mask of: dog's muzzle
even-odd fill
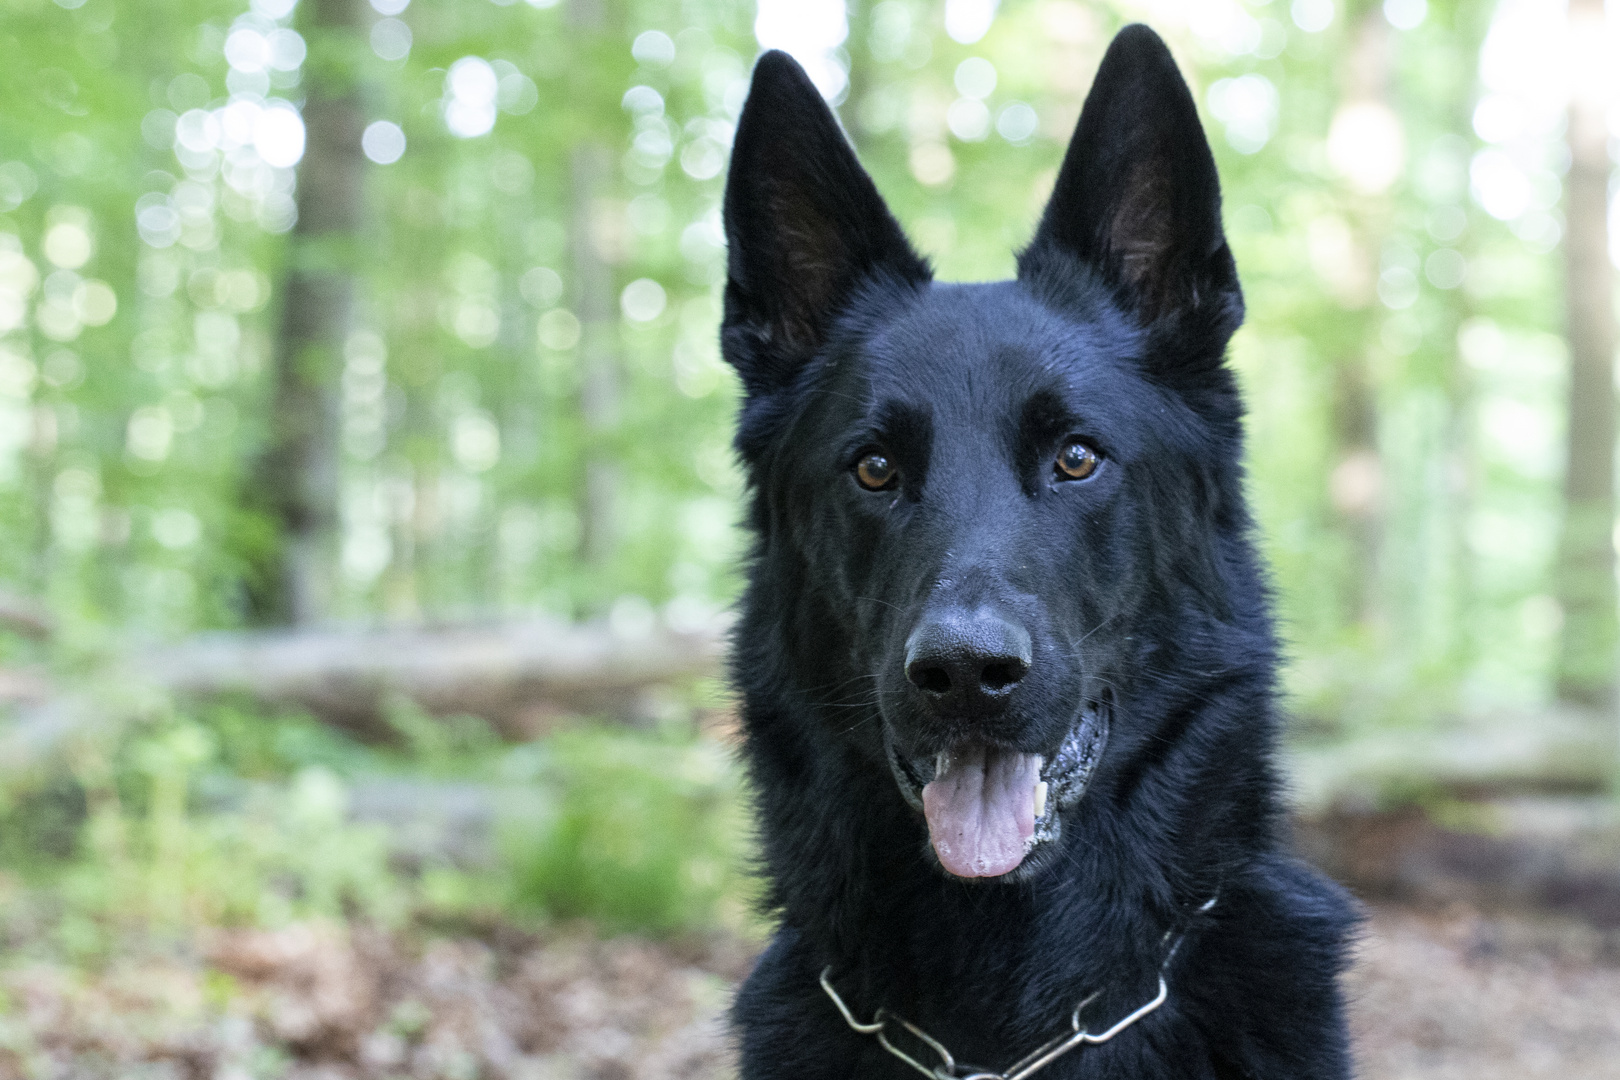
[[[1055,751],[1041,756],[975,746],[958,747],[929,759],[902,753],[885,725],[884,746],[890,768],[903,798],[927,819],[934,849],[945,869],[962,877],[998,877],[1015,869],[1039,845],[1059,838],[1063,814],[1081,800],[1103,751],[1109,734],[1108,709],[1100,703],[1087,705]],[[1014,823],[983,820],[1012,817],[1033,808],[1033,828],[1026,833]],[[954,826],[965,821],[967,827],[991,832],[991,836],[962,839]],[[952,802],[967,803],[965,808],[951,806]],[[1008,850],[1010,844],[1021,844],[1021,849]]]

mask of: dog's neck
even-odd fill
[[[1092,793],[1059,843],[1058,856],[1030,881],[970,883],[946,876],[927,854],[927,828],[900,795],[876,745],[848,736],[848,718],[840,725],[813,706],[756,706],[750,701],[748,755],[759,790],[766,858],[785,923],[819,964],[832,966],[852,1003],[869,1012],[881,1004],[923,1026],[967,1032],[963,1054],[1001,1052],[1004,1043],[1040,1043],[1086,993],[1103,991],[1097,1009],[1123,1015],[1152,992],[1168,932],[1188,923],[1188,913],[1217,889],[1232,839],[1211,806],[1235,805],[1243,777],[1214,778],[1175,800],[1189,809],[1183,820],[1151,822],[1112,803],[1108,789]],[[1218,713],[1242,707],[1218,694],[1202,707]],[[778,708],[808,709],[812,715],[787,719]],[[1118,893],[1127,881],[1137,889],[1130,897]],[[1235,789],[1211,794],[1209,784]]]

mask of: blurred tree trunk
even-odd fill
[[[307,94],[302,113],[306,130],[306,149],[298,171],[297,221],[290,239],[273,370],[274,387],[269,439],[255,466],[251,499],[267,516],[275,534],[255,572],[251,590],[253,614],[259,623],[306,624],[320,617],[329,605],[334,570],[341,457],[337,392],[344,345],[352,327],[358,238],[364,212],[363,189],[365,162],[360,142],[365,119],[350,56],[370,10],[364,0],[306,0],[300,7],[301,29],[311,48],[306,69]]]
[[[1444,294],[1450,319],[1444,328],[1447,342],[1445,380],[1449,411],[1441,458],[1447,540],[1445,565],[1450,570],[1449,599],[1444,618],[1449,638],[1448,649],[1452,671],[1467,671],[1479,654],[1478,557],[1467,537],[1467,526],[1482,485],[1477,429],[1478,387],[1456,344],[1459,329],[1478,312],[1468,288],[1456,287]],[[1451,46],[1460,68],[1439,121],[1445,131],[1469,131],[1476,100],[1479,56],[1493,14],[1491,9],[1460,0],[1450,7]],[[1463,235],[1448,241],[1471,262],[1477,251],[1465,223]]]
[[[573,201],[570,239],[576,311],[580,321],[580,408],[585,430],[584,467],[580,490],[581,556],[590,570],[600,570],[610,561],[616,538],[615,494],[620,474],[609,443],[619,415],[620,397],[613,271],[600,250],[599,204],[604,187],[611,181],[613,160],[605,144],[587,141],[571,150],[570,172]]]
[[[867,38],[870,23],[869,4],[860,0],[847,0],[845,5],[848,33],[844,45],[849,60],[848,85],[843,104],[838,109],[845,130],[858,152],[863,158],[871,155],[873,149],[862,120],[861,112],[864,101],[872,89],[873,77],[873,61]]]
[[[1565,480],[1565,513],[1559,551],[1556,589],[1564,612],[1557,666],[1558,695],[1565,701],[1602,708],[1614,706],[1617,640],[1614,529],[1614,460],[1616,429],[1613,366],[1615,339],[1612,268],[1607,249],[1607,202],[1610,171],[1604,100],[1593,84],[1601,74],[1598,66],[1613,60],[1599,56],[1593,43],[1603,41],[1604,0],[1570,0],[1569,13],[1575,50],[1575,91],[1570,104],[1567,135],[1570,158],[1565,194],[1565,253],[1568,343],[1570,356],[1567,470]]]
[[[1330,482],[1332,500],[1353,557],[1345,594],[1347,613],[1352,623],[1366,628],[1377,621],[1384,500],[1384,467],[1378,443],[1378,407],[1367,349],[1382,320],[1376,291],[1381,250],[1388,230],[1390,204],[1385,192],[1360,192],[1352,205],[1350,258],[1359,264],[1346,273],[1343,299],[1360,309],[1347,353],[1339,357],[1334,385],[1333,424],[1336,446]],[[1367,6],[1354,30],[1341,93],[1341,109],[1369,104],[1385,105],[1388,92],[1391,45],[1388,25],[1378,5]]]
[[[583,466],[579,489],[580,555],[587,571],[598,574],[610,564],[616,544],[616,491],[621,477],[610,440],[619,420],[621,398],[613,269],[607,257],[609,223],[604,218],[603,200],[613,180],[615,160],[610,148],[598,137],[584,137],[571,148],[569,162],[572,207],[569,234],[573,274],[573,299],[581,329],[578,354],[581,374],[579,400],[585,443]],[[609,0],[568,0],[567,17],[579,38],[601,40],[611,27]]]
[[[1350,576],[1346,584],[1346,611],[1353,625],[1370,626],[1377,618],[1380,539],[1382,531],[1383,464],[1378,447],[1378,413],[1365,353],[1352,350],[1338,360],[1333,391],[1333,426],[1337,447],[1334,468],[1330,478],[1333,501],[1352,554]],[[1376,252],[1357,251],[1358,255],[1376,263]],[[1361,320],[1367,332],[1376,328],[1376,319]],[[1357,346],[1367,338],[1365,333],[1357,336]],[[1368,272],[1376,279],[1376,265]]]

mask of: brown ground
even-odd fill
[[[1528,1080],[1537,1076],[1570,1080],[1613,1080],[1620,1075],[1620,934],[1602,934],[1581,923],[1521,917],[1484,917],[1464,909],[1426,914],[1395,908],[1375,908],[1350,984],[1353,1026],[1364,1080]]]
[[[443,938],[422,944],[334,926],[299,925],[274,933],[222,933],[197,956],[129,958],[94,978],[52,966],[12,963],[0,972],[0,1077],[125,1077],[230,1080],[280,1076],[295,1080],[510,1077],[537,1080],[712,1080],[729,1075],[719,1013],[749,957],[737,942],[717,941],[671,946],[626,939],[602,943],[579,931],[536,938],[507,933]],[[1350,985],[1363,1080],[1515,1080],[1543,1076],[1571,1080],[1613,1080],[1620,1072],[1620,942],[1579,924],[1451,911],[1440,914],[1376,907]]]

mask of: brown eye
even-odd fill
[[[860,459],[855,468],[855,475],[858,482],[863,488],[872,491],[884,490],[895,485],[898,477],[898,470],[886,455],[879,453],[869,453]]]
[[[1056,460],[1055,468],[1060,479],[1073,480],[1082,480],[1091,477],[1100,465],[1101,459],[1095,450],[1083,442],[1076,440],[1070,442],[1063,447]]]

